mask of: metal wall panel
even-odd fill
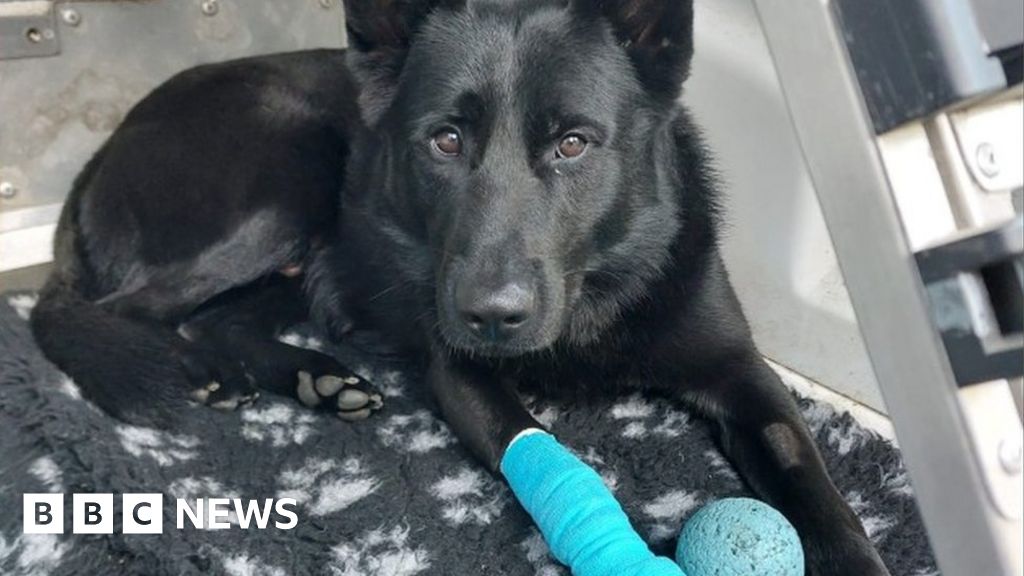
[[[751,0],[696,0],[694,76],[687,83],[684,96],[705,132],[723,179],[728,220],[723,246],[726,264],[762,352],[776,362],[857,401],[884,412],[884,406],[806,164],[790,120],[773,61]]]
[[[15,238],[17,231],[51,225],[74,176],[134,104],[158,84],[181,70],[202,63],[264,53],[319,47],[341,47],[344,43],[344,19],[340,0],[151,0],[139,1],[60,2],[53,6],[58,54],[52,56],[9,59],[10,53],[0,55],[0,271],[47,260],[49,245],[32,242],[34,250]]]

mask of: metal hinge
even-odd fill
[[[60,47],[54,3],[48,0],[0,0],[0,60],[20,58],[52,56],[60,53]]]

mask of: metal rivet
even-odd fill
[[[1009,474],[1014,475],[1020,474],[1024,468],[1024,447],[1020,438],[1008,438],[1003,439],[1000,443],[998,449],[998,455],[1000,463],[1005,471]]]
[[[1000,173],[1000,168],[997,161],[995,149],[993,145],[987,142],[980,143],[976,150],[976,162],[981,173],[987,177],[991,178],[996,176]]]
[[[327,9],[329,9],[333,7],[333,0],[319,0],[319,4],[322,8]]]
[[[69,26],[74,27],[78,26],[81,21],[81,16],[79,12],[72,8],[63,8],[60,12],[60,16],[63,23]]]
[[[0,184],[0,198],[8,199],[12,198],[18,194],[18,190],[13,183],[6,181],[2,181]]]
[[[201,10],[204,15],[208,16],[212,16],[217,14],[219,10],[219,5],[217,0],[204,0],[201,4]]]
[[[43,35],[38,28],[32,28],[26,29],[25,36],[28,41],[32,43],[40,43],[43,39]]]

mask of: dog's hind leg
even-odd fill
[[[196,306],[215,288],[214,282],[206,282],[203,289],[174,293],[171,284],[153,283],[154,274],[143,274],[127,278],[147,290],[135,290],[135,295],[147,294],[155,304],[157,292],[162,290],[168,299],[148,313],[140,298],[135,301],[134,314],[123,314],[116,304],[118,297],[108,297],[103,304],[96,300],[106,292],[97,270],[111,267],[110,261],[98,267],[94,257],[90,259],[78,225],[80,189],[76,189],[63,210],[54,245],[55,268],[42,290],[31,319],[33,334],[46,356],[75,381],[85,396],[111,415],[130,422],[165,424],[192,398],[221,408],[232,408],[254,397],[254,389],[239,363],[199,344],[188,341],[174,331],[178,324],[168,319]],[[177,281],[188,284],[189,278],[182,275]],[[149,285],[137,281],[149,278]],[[119,285],[128,285],[121,277]]]
[[[229,235],[191,258],[158,266],[138,265],[131,273],[126,275],[117,289],[98,300],[99,304],[121,316],[150,319],[172,324],[180,323],[193,311],[212,298],[235,287],[242,286],[272,274],[276,271],[287,269],[302,261],[307,250],[301,231],[280,221],[273,213],[257,213],[252,216]]]
[[[362,420],[382,406],[381,396],[373,390],[369,383],[342,365],[334,358],[322,352],[292,346],[277,340],[283,330],[308,318],[308,312],[302,294],[301,279],[273,276],[221,295],[200,310],[181,327],[187,337],[204,346],[223,351],[237,359],[252,377],[257,388],[298,399],[305,405],[335,412],[345,420]]]
[[[233,408],[252,399],[255,391],[239,363],[210,349],[184,339],[170,327],[155,321],[135,319],[120,316],[82,297],[66,279],[57,274],[45,286],[32,315],[32,327],[37,341],[48,357],[75,380],[84,396],[115,417],[134,423],[163,425],[172,420],[176,411],[186,406],[190,398],[221,408]]]

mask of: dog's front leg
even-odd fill
[[[804,546],[808,576],[887,576],[888,572],[864,532],[858,520],[830,479],[821,457],[792,397],[774,372],[756,353],[750,352],[711,363],[703,370],[695,370],[698,378],[691,378],[686,386],[674,389],[675,395],[710,418],[722,449],[755,492],[782,512],[798,531]]]
[[[506,447],[518,433],[528,428],[541,428],[540,424],[525,409],[514,391],[498,380],[490,371],[446,358],[440,352],[432,358],[428,378],[432,390],[447,423],[470,452],[493,472],[497,472]]]
[[[519,502],[534,520],[550,549],[552,556],[569,567],[574,574],[606,574],[615,569],[628,569],[630,574],[643,574],[649,576],[676,576],[682,572],[670,559],[655,556],[635,532],[622,509],[597,473],[549,435],[529,433],[517,438],[524,430],[541,427],[523,407],[513,390],[503,386],[487,371],[436,358],[431,367],[429,378],[445,418],[471,452],[493,471],[502,473]]]

